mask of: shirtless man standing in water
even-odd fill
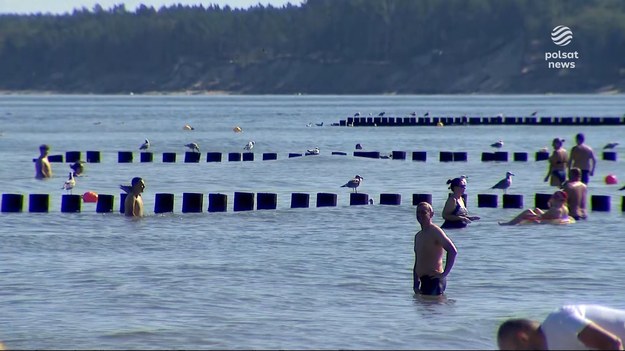
[[[454,264],[457,253],[457,249],[441,228],[432,222],[433,210],[430,204],[426,202],[422,202],[418,204],[416,211],[416,217],[421,226],[421,230],[415,235],[414,242],[415,262],[413,272],[413,289],[416,294],[429,295],[434,296],[443,294],[446,287],[446,277],[450,272]],[[446,256],[445,265],[443,269],[443,254],[446,250]]]
[[[587,199],[587,186],[580,181],[581,177],[581,169],[574,167],[570,169],[569,177],[570,179],[563,185],[562,190],[568,194],[567,204],[569,209],[569,215],[573,217],[575,220],[584,219],[587,217],[586,205]]]
[[[39,146],[40,151],[40,155],[35,162],[36,178],[39,179],[46,179],[52,177],[52,172],[50,163],[48,159],[49,145],[43,144]]]
[[[589,175],[593,177],[596,165],[596,159],[593,150],[589,146],[584,143],[585,139],[584,134],[580,133],[576,135],[577,145],[572,148],[569,159],[569,163],[568,167],[570,172],[572,167],[578,167],[581,171],[581,181],[585,184],[589,184]],[[592,166],[590,165],[592,160]]]
[[[145,188],[145,183],[143,179],[139,177],[136,177],[132,179],[130,187],[125,186],[121,186],[122,189],[128,192],[125,200],[124,207],[125,216],[134,217],[143,217],[143,202],[141,194]]]

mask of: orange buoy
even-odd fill
[[[98,199],[98,194],[94,192],[90,191],[86,192],[85,192],[82,197],[83,197],[83,201],[86,203],[96,203]]]

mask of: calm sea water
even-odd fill
[[[0,96],[0,193],[50,193],[50,214],[0,214],[0,340],[10,349],[253,349],[494,349],[497,324],[509,317],[541,318],[562,303],[598,303],[624,308],[625,264],[622,260],[624,216],[620,210],[622,192],[602,182],[607,173],[625,179],[624,153],[619,149],[619,162],[599,161],[595,177],[590,182],[590,194],[612,196],[612,212],[593,212],[588,220],[568,226],[500,227],[496,221],[509,219],[520,210],[477,208],[477,193],[498,193],[489,189],[509,170],[516,174],[510,193],[524,195],[525,207],[532,206],[535,193],[555,190],[542,181],[548,166],[543,162],[481,163],[480,156],[495,140],[504,139],[504,151],[533,153],[558,136],[566,139],[565,148],[570,149],[575,134],[583,131],[600,158],[604,143],[623,140],[625,127],[593,127],[481,126],[354,128],[329,126],[355,113],[405,116],[414,111],[435,116],[494,115],[526,116],[535,111],[544,116],[622,116],[625,112],[624,96],[40,96]],[[424,301],[412,294],[413,237],[418,228],[410,198],[413,193],[432,193],[437,224],[447,192],[446,179],[468,174],[468,209],[483,219],[464,229],[447,232],[460,250],[443,302]],[[115,195],[118,208],[119,184],[127,184],[134,175],[146,179],[145,205],[147,217],[135,222],[118,214],[95,214],[95,204],[84,204],[80,214],[60,214],[61,187],[70,168],[65,164],[53,163],[54,179],[35,181],[33,162],[41,143],[50,143],[53,152],[101,150],[102,163],[88,165],[74,193],[89,191]],[[240,152],[248,140],[254,140],[257,161],[183,164],[184,143],[198,142],[204,155],[207,151]],[[180,214],[183,192],[224,193],[230,198],[228,213]],[[366,178],[360,189],[378,202],[380,193],[402,194],[401,206],[349,206],[349,190],[340,186],[357,173]],[[234,191],[278,193],[278,210],[231,212]],[[373,151],[428,151],[427,163],[330,155],[332,151],[352,152],[356,142]],[[153,215],[154,193],[175,193],[175,214]],[[317,192],[338,193],[337,208],[313,208]],[[439,151],[467,151],[468,163],[438,163]],[[310,192],[312,209],[290,209],[290,193]],[[138,148],[146,137],[151,140],[155,163],[138,163]],[[320,156],[288,159],[288,152],[300,152],[319,146]],[[117,151],[135,151],[135,164],[117,164]],[[178,152],[177,164],[160,163],[161,152]],[[263,152],[278,152],[277,161],[259,161]],[[193,131],[181,130],[186,122],[197,128]],[[231,131],[235,125],[243,127],[243,134]],[[324,123],[323,127],[305,127],[309,123]]]

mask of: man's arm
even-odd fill
[[[590,153],[590,158],[592,161],[592,167],[590,171],[590,175],[593,176],[594,176],[594,173],[597,161],[596,160],[594,153],[594,152],[591,148]]]
[[[578,335],[578,340],[591,349],[606,350],[623,350],[623,345],[621,339],[617,336],[602,328],[598,325],[592,322],[591,321]]]
[[[587,192],[587,188],[585,185],[582,189],[581,194],[581,200],[580,209],[584,210],[583,211],[583,214],[586,215],[586,210]]]
[[[440,239],[442,248],[447,252],[444,271],[440,274],[445,278],[450,272],[454,264],[457,253],[457,249],[453,243],[446,235],[441,229],[439,229]]]

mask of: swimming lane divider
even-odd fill
[[[112,213],[114,210],[114,195],[103,194],[99,194],[98,197],[96,205],[96,213]]]
[[[527,162],[528,160],[528,153],[524,152],[514,152],[513,155],[513,160],[516,162]]]
[[[609,212],[610,210],[610,196],[602,195],[592,195],[591,198],[591,211]]]
[[[254,153],[250,152],[244,152],[246,153],[242,153],[242,161],[254,161]]]
[[[552,195],[553,194],[541,193],[536,193],[535,196],[535,207],[543,210],[547,210],[549,207],[548,203]]]
[[[174,194],[168,193],[156,193],[155,197],[154,214],[168,213],[174,213]]]
[[[13,213],[22,212],[23,208],[24,200],[24,196],[21,194],[3,194],[2,197],[1,212],[6,213]]]
[[[200,159],[200,158],[202,154],[198,152],[186,151],[185,154],[184,162],[187,163],[199,163]]]
[[[412,154],[412,161],[415,161],[426,162],[427,158],[427,152],[425,151],[413,151]]]
[[[539,151],[535,153],[535,161],[539,161],[548,160],[549,158],[549,152],[543,151]]]
[[[162,162],[165,163],[175,163],[176,161],[177,156],[176,153],[172,152],[164,152],[162,155]]]
[[[47,213],[49,210],[49,194],[29,194],[29,212],[34,213]]]
[[[426,202],[432,205],[432,194],[413,194],[412,199],[412,204],[413,206],[417,206],[420,202]]]
[[[514,194],[503,194],[503,208],[523,208],[523,197],[522,195]]]
[[[350,193],[350,205],[367,205],[369,202],[369,195],[365,193]]]
[[[613,151],[604,151],[602,155],[602,159],[608,161],[617,161],[617,153]]]
[[[382,205],[401,205],[401,195],[399,194],[382,193],[381,195],[380,193],[380,199],[379,204]]]
[[[277,160],[277,153],[263,153],[262,160]]]
[[[244,192],[234,192],[234,205],[233,209],[235,212],[242,211],[250,211],[254,209],[254,193]]]
[[[101,156],[100,151],[86,151],[86,162],[89,163],[100,163]]]
[[[79,151],[67,151],[65,154],[65,159],[67,163],[72,163],[77,162],[81,160],[81,152]]]
[[[478,194],[478,207],[497,208],[498,200],[498,196],[495,194]]]
[[[183,193],[182,213],[203,213],[203,193]]]
[[[292,193],[291,196],[291,208],[309,208],[309,205],[310,195],[306,193]]]
[[[241,161],[242,158],[241,153],[233,152],[229,153],[228,154],[228,161],[232,162],[236,162]]]
[[[61,204],[61,213],[74,213],[81,212],[82,199],[80,195],[68,194],[63,194]]]
[[[226,155],[228,161],[234,162],[243,161],[254,161],[256,157],[254,153],[250,152],[241,153],[237,152],[226,153],[216,152],[208,152],[206,155],[206,162],[222,162],[222,158]],[[377,151],[354,151],[352,156],[377,159],[384,159],[391,158],[397,160],[406,160],[409,151],[393,150],[390,154]],[[468,153],[463,151],[440,151],[439,156],[439,162],[468,162]],[[501,162],[509,162],[509,154],[507,151],[481,152],[481,162],[488,162],[494,161]],[[132,151],[118,151],[118,163],[132,163],[134,155]],[[197,152],[187,151],[184,158],[184,163],[199,163],[202,154]],[[412,161],[419,161],[423,162],[427,161],[427,151],[412,151],[411,154]],[[94,163],[100,163],[100,151],[87,151],[87,162]],[[176,163],[176,152],[163,152],[162,157],[162,163]],[[514,162],[528,162],[528,152],[512,152]],[[140,152],[140,163],[146,163],[153,162],[154,157],[152,152]],[[539,151],[535,153],[535,161],[544,161],[549,159],[550,153],[547,151]],[[603,154],[603,160],[612,161],[617,161],[617,153],[613,151],[605,151]],[[47,156],[49,161],[55,163],[62,163],[66,157],[61,154]],[[262,160],[278,160],[277,153],[262,153]],[[347,156],[348,152],[332,151],[332,155]],[[303,156],[303,153],[289,153],[287,157],[291,158]],[[68,156],[67,161],[76,159],[76,156]],[[65,154],[72,155],[69,153],[81,153],[78,151],[70,151]],[[33,162],[37,160],[34,157]]]
[[[133,153],[130,151],[119,151],[118,154],[118,163],[132,163],[133,161]]]
[[[256,210],[277,210],[278,195],[274,193],[262,193],[234,192],[234,211],[253,211],[256,197]],[[182,193],[182,213],[202,213],[204,204],[204,193]],[[1,213],[24,212],[24,199],[25,195],[10,193],[1,195],[2,202],[1,207]],[[32,213],[49,213],[49,194],[29,194],[28,199],[28,211]],[[166,193],[156,193],[155,197],[154,214],[174,212],[174,194]],[[61,201],[61,212],[66,213],[82,212],[82,195],[63,194]],[[228,196],[220,193],[208,193],[208,212],[227,212]],[[589,200],[591,211],[606,212],[611,211],[611,197],[607,195],[592,195]],[[113,195],[99,194],[96,206],[96,213],[113,213],[115,199]],[[337,207],[338,195],[333,193],[316,193],[316,207]],[[307,193],[291,193],[291,208],[309,208],[311,195]],[[503,194],[503,208],[524,208],[523,196],[518,194]],[[477,194],[478,207],[498,208],[498,194]],[[379,205],[401,205],[401,194],[383,193],[379,195]],[[369,194],[363,193],[350,193],[350,206],[372,204]],[[552,194],[542,193],[535,193],[534,198],[534,208],[548,209],[548,202]],[[415,206],[422,202],[432,203],[432,194],[412,194],[412,205]],[[124,213],[124,204],[127,193],[120,193],[119,213]],[[625,212],[625,196],[622,197],[621,211]],[[466,194],[464,194],[465,204],[467,204]]]
[[[316,207],[336,207],[337,205],[337,194],[329,193],[317,193],[316,203]]]
[[[227,196],[226,194],[216,193],[212,193],[210,194],[209,195],[209,201],[208,212],[226,212],[227,210]]]
[[[140,162],[142,163],[146,163],[153,162],[153,153],[151,152],[141,152],[140,155]]]
[[[273,193],[257,193],[257,210],[273,210],[277,209],[277,194]]]

